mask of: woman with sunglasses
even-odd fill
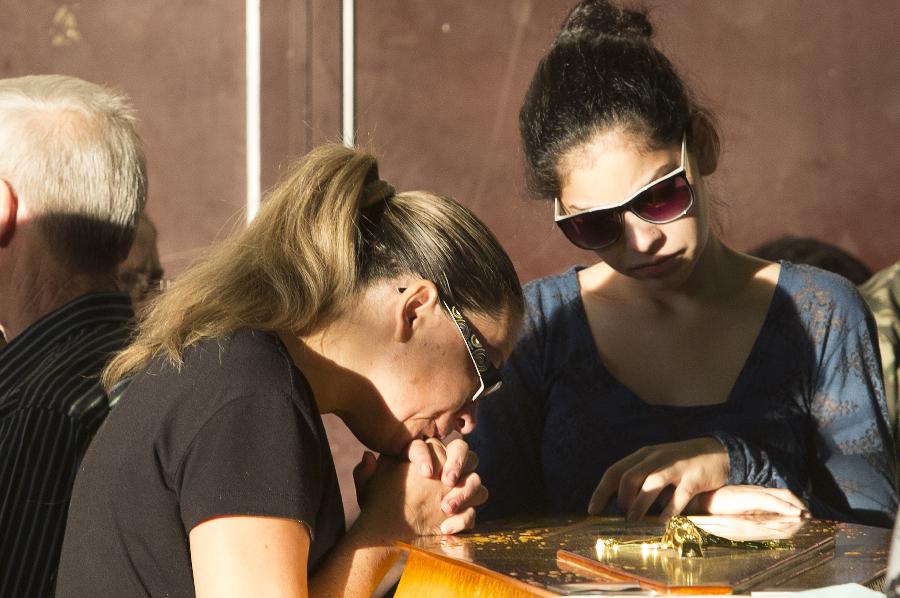
[[[494,237],[473,214],[452,200],[426,192],[396,193],[379,177],[373,156],[341,146],[322,146],[305,157],[274,190],[253,222],[182,275],[170,290],[154,299],[132,344],[112,360],[103,377],[107,387],[131,380],[87,453],[77,477],[60,564],[56,596],[368,596],[397,555],[394,543],[421,534],[454,533],[473,525],[474,507],[486,500],[486,491],[473,472],[476,459],[461,439],[445,447],[435,440],[455,431],[472,431],[475,402],[500,384],[496,367],[509,353],[522,317],[523,299],[514,267]],[[378,461],[368,452],[355,472],[362,513],[346,533],[338,484],[320,413],[336,413],[366,446],[382,454]]]
[[[504,371],[504,389],[479,411],[479,429],[468,439],[481,458],[478,472],[493,491],[481,519],[533,512],[566,513],[621,513],[637,519],[653,508],[665,517],[682,512],[734,513],[761,510],[889,526],[897,507],[893,453],[871,317],[848,281],[815,268],[758,260],[725,246],[711,226],[711,200],[705,177],[715,172],[720,144],[711,119],[692,99],[670,62],[651,43],[652,28],[644,13],[623,10],[603,0],[584,0],[570,12],[553,46],[539,63],[521,109],[520,126],[530,185],[536,194],[552,202],[556,224],[574,245],[596,252],[600,262],[527,284],[524,331]]]

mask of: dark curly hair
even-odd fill
[[[574,148],[585,144],[602,131],[617,128],[636,134],[654,148],[679,143],[685,133],[703,176],[715,171],[719,150],[719,139],[711,116],[696,105],[671,62],[651,42],[653,29],[645,11],[622,9],[605,0],[583,0],[568,14],[554,43],[537,66],[520,111],[519,124],[525,157],[529,189],[538,197],[551,198],[559,195],[558,166],[561,158]]]

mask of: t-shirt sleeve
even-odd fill
[[[183,525],[189,531],[207,519],[229,515],[268,516],[295,519],[303,522],[314,531],[323,482],[318,443],[308,421],[289,396],[243,396],[230,401],[211,416],[196,435],[184,455],[176,483]]]

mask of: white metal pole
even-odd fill
[[[345,145],[352,147],[355,143],[355,25],[355,0],[342,0],[342,140]]]
[[[248,224],[253,220],[259,210],[261,198],[261,47],[260,0],[245,0],[245,24],[246,34],[245,38],[246,100],[246,216]]]

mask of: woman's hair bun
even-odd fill
[[[614,5],[607,0],[581,0],[570,12],[564,21],[557,37],[556,43],[568,41],[589,40],[603,36],[650,39],[653,33],[653,28],[648,19],[646,12],[642,11],[623,9]]]

